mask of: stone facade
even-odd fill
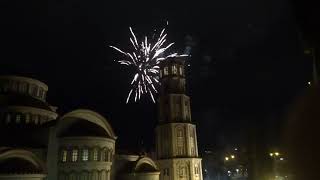
[[[157,166],[153,160],[149,158],[144,156],[130,155],[121,155],[116,157],[116,171],[118,172],[114,179],[119,180],[159,180],[159,177],[160,173]]]
[[[157,162],[161,171],[160,180],[202,180],[202,172],[201,159],[198,154],[196,126],[192,123],[191,118],[190,98],[185,93],[185,84],[184,61],[183,57],[173,57],[175,58],[170,58],[160,64],[160,77],[161,85],[159,101],[159,121],[156,130],[156,146]]]
[[[159,176],[160,172],[155,164],[150,158],[138,156],[134,159],[126,158],[117,158],[115,147],[117,137],[108,121],[101,115],[93,111],[85,109],[81,109],[75,110],[58,117],[57,108],[46,103],[46,95],[48,90],[48,86],[37,80],[29,78],[14,76],[0,76],[0,180],[110,180],[112,179],[121,180],[116,177],[120,177],[124,180],[159,180]],[[121,165],[130,165],[127,171],[122,171]]]
[[[151,159],[143,155],[125,154],[118,154],[115,148],[117,137],[107,119],[96,112],[86,109],[77,109],[60,116],[56,113],[57,107],[51,106],[46,100],[48,89],[47,85],[35,79],[15,76],[0,76],[0,180],[111,180],[202,180],[202,170],[201,159],[198,154],[196,126],[191,121],[190,99],[185,93],[184,60],[176,57],[163,61],[160,65],[160,75],[161,87],[158,101],[159,109],[159,120],[156,130],[156,153],[157,159],[156,163]]]

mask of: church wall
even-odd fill
[[[159,180],[159,174],[161,173],[157,172],[151,172],[147,173],[147,172],[145,173],[135,173],[124,175],[123,175],[121,180]]]
[[[109,180],[110,178],[111,167],[113,162],[114,151],[115,145],[115,141],[111,139],[98,137],[67,137],[59,139],[59,145],[58,180]]]
[[[58,140],[56,134],[56,127],[52,127],[50,128],[49,139],[47,157],[48,178],[48,180],[57,180],[57,176],[58,172],[57,170],[58,158]]]

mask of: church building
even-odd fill
[[[196,128],[191,120],[190,99],[185,93],[184,59],[177,57],[161,62],[160,70],[161,87],[159,99],[159,120],[156,129],[156,160],[146,156],[132,153],[121,153],[115,148],[117,137],[111,125],[106,118],[94,111],[87,109],[77,109],[62,115],[57,113],[57,107],[51,105],[47,102],[46,97],[48,90],[48,86],[42,82],[31,78],[16,76],[0,76],[0,180],[202,180],[201,159],[198,155]]]
[[[156,147],[157,161],[161,170],[160,179],[163,180],[202,180],[202,173],[201,158],[199,158],[198,152],[196,130],[196,125],[192,123],[191,117],[190,98],[185,93],[186,89],[185,86],[184,57],[176,57],[172,58],[169,58],[160,65],[160,74],[161,86],[158,106],[159,104],[159,115],[158,124],[156,128]]]

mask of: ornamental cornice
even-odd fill
[[[42,115],[46,115],[52,117],[52,119],[56,119],[58,116],[59,115],[55,112],[39,108],[32,107],[28,106],[7,106],[6,110],[12,111],[16,111],[22,113],[28,113]]]
[[[108,162],[90,161],[92,162],[88,161],[90,162],[74,162],[60,163],[59,166],[59,171],[67,172],[71,172],[71,171],[75,172],[88,171],[102,171],[104,170],[109,171],[111,170],[112,162]]]

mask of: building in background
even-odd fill
[[[247,169],[248,163],[247,153],[244,148],[234,147],[233,148],[219,149],[206,149],[203,153],[203,157],[202,155],[203,160],[204,176],[204,180],[244,180],[248,179],[248,173]]]

